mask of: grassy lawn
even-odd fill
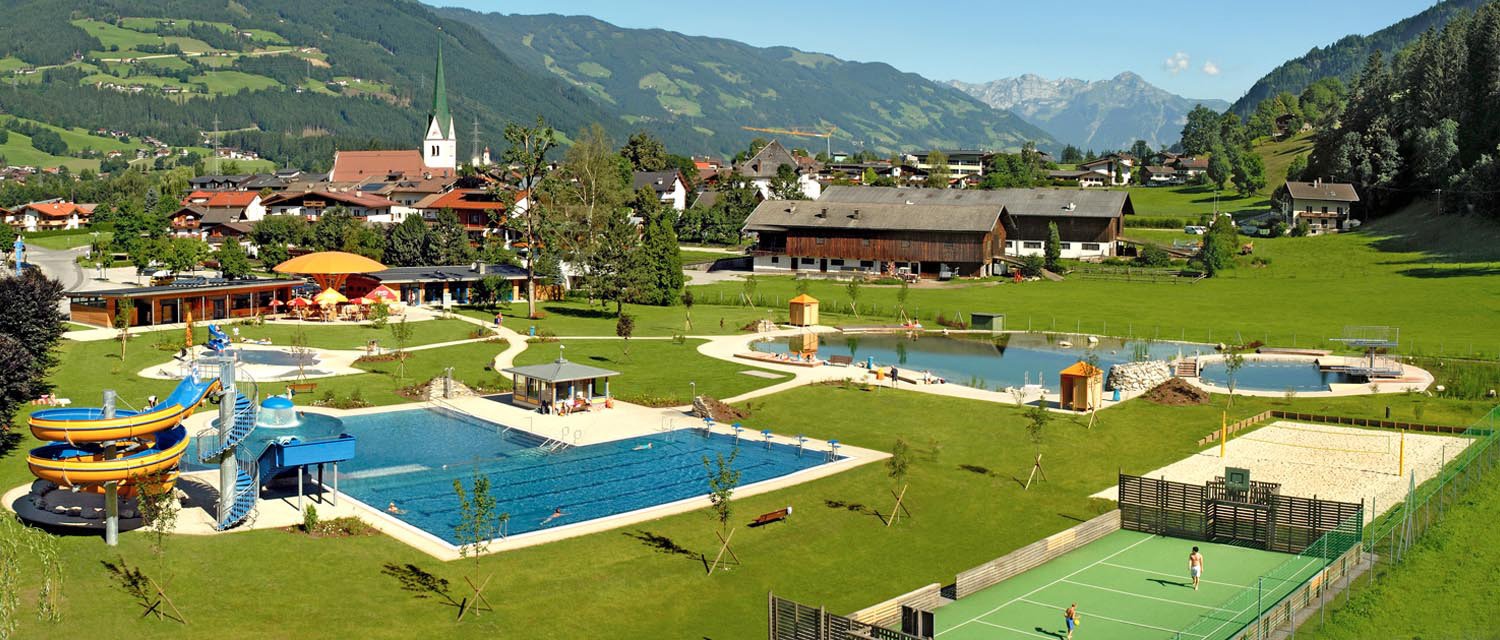
[[[1286,169],[1296,157],[1310,153],[1313,146],[1313,134],[1309,132],[1299,134],[1285,140],[1264,142],[1256,147],[1264,161],[1267,184],[1264,192],[1268,194],[1273,192],[1286,182]]]
[[[217,95],[235,94],[243,90],[253,91],[280,86],[279,82],[269,77],[237,71],[210,71],[201,75],[189,77],[192,82],[206,84],[209,93]]]
[[[1369,576],[1361,576],[1346,605],[1342,597],[1334,599],[1324,627],[1314,619],[1297,630],[1298,637],[1325,640],[1434,637],[1451,638],[1478,638],[1490,636],[1500,623],[1500,609],[1492,605],[1500,595],[1500,584],[1493,579],[1494,567],[1500,564],[1500,548],[1493,544],[1494,522],[1500,518],[1500,483],[1478,483],[1447,510],[1444,521],[1432,528],[1408,553],[1401,564],[1391,569],[1384,569],[1373,587],[1368,584]]]
[[[159,575],[171,575],[173,597],[193,624],[169,627],[175,638],[215,637],[228,628],[248,636],[280,636],[299,624],[299,637],[405,638],[416,634],[475,639],[526,628],[530,638],[653,638],[670,629],[674,637],[747,638],[764,634],[764,597],[768,590],[844,613],[929,582],[951,580],[953,574],[1088,518],[1106,507],[1086,496],[1113,483],[1116,470],[1143,473],[1193,452],[1196,440],[1218,423],[1219,405],[1165,408],[1137,401],[1109,411],[1092,431],[1076,418],[1060,417],[1049,425],[1043,439],[1052,479],[1024,492],[1019,485],[1033,454],[1020,412],[1004,406],[887,390],[866,392],[818,385],[755,401],[749,423],[888,451],[897,436],[907,437],[914,450],[907,501],[915,517],[885,529],[875,512],[890,509],[890,481],[879,463],[734,503],[736,523],[790,504],[798,509],[790,522],[757,529],[739,527],[734,542],[744,564],[706,578],[700,556],[715,549],[710,515],[700,511],[512,552],[484,560],[485,571],[494,573],[495,613],[455,625],[452,608],[403,592],[396,581],[380,573],[384,563],[413,563],[459,585],[470,563],[437,563],[385,537],[316,540],[280,531],[249,532],[214,538],[175,536],[159,568],[145,536],[126,534],[119,549],[107,549],[95,537],[62,538],[66,580],[65,623],[72,628],[112,628],[124,636],[161,634],[168,624],[137,619],[130,598],[108,581],[99,562],[123,557]],[[10,487],[28,480],[18,449],[0,458],[0,478]],[[266,589],[291,583],[316,592],[319,598],[265,599]],[[55,637],[57,630],[24,615],[18,637]],[[1242,401],[1230,418],[1286,400]],[[224,575],[238,575],[246,588],[221,590]],[[361,607],[328,606],[338,602],[359,602]],[[857,565],[879,570],[849,571]]]
[[[132,49],[139,45],[155,45],[162,44],[163,40],[160,35],[144,33],[128,28],[124,28],[108,23],[90,19],[71,20],[71,22],[99,40],[105,48],[115,46],[119,47],[119,52],[104,52],[105,57],[129,56]]]
[[[1493,223],[1453,224],[1451,218],[1436,220],[1416,210],[1372,222],[1362,232],[1305,238],[1255,239],[1255,255],[1271,261],[1264,267],[1251,266],[1247,257],[1221,276],[1188,285],[1075,279],[1058,282],[996,283],[970,282],[912,288],[906,309],[929,323],[938,310],[950,316],[977,311],[1007,313],[1007,329],[1074,331],[1215,343],[1258,340],[1278,346],[1336,347],[1326,339],[1339,336],[1346,325],[1387,325],[1401,328],[1401,352],[1463,354],[1500,358],[1500,335],[1491,330],[1500,310],[1500,227]],[[861,308],[887,316],[894,315],[897,287],[865,286],[860,291]],[[795,295],[795,282],[789,277],[757,277],[756,295],[768,303]],[[738,282],[691,287],[700,303],[736,299],[744,289]],[[813,282],[811,292],[826,308],[850,302],[843,284]],[[700,318],[712,312],[700,307],[694,313]]]
[[[71,232],[64,233],[40,232],[25,235],[25,243],[29,246],[36,246],[56,250],[64,250],[79,247],[89,246],[93,240],[93,234],[86,231],[81,233]],[[106,242],[113,236],[111,231],[100,232],[100,239]]]
[[[668,340],[634,340],[627,346],[620,340],[566,340],[558,342],[533,343],[516,358],[516,365],[539,364],[556,360],[562,346],[563,355],[570,361],[617,371],[623,375],[610,379],[612,395],[626,401],[657,406],[685,405],[691,402],[692,383],[696,383],[698,393],[718,398],[725,398],[787,380],[789,376],[780,373],[777,380],[745,375],[743,371],[760,370],[747,364],[724,361],[699,354],[696,349],[704,341],[688,340],[681,344]]]
[[[1181,217],[1193,219],[1214,212],[1215,194],[1213,185],[1187,185],[1149,187],[1127,187],[1136,215],[1144,217]],[[1231,184],[1218,193],[1218,210],[1231,213],[1248,212],[1262,212],[1270,208],[1269,192],[1242,197],[1236,194]]]
[[[735,255],[721,252],[695,250],[687,248],[682,248],[679,253],[683,264],[691,264],[709,262],[713,262],[720,259],[735,257]]]

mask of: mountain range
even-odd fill
[[[1144,140],[1153,147],[1167,146],[1178,140],[1188,112],[1198,104],[1220,112],[1229,107],[1229,102],[1216,99],[1195,100],[1176,95],[1152,85],[1135,73],[1123,72],[1110,79],[1094,81],[1066,78],[1053,80],[1030,74],[975,84],[953,80],[948,83],[981,100],[995,109],[1006,110],[1045,130],[1060,142],[1084,149],[1110,150],[1127,148],[1136,140]]]
[[[885,152],[939,148],[1017,149],[1028,140],[1047,150],[1060,146],[1045,131],[1004,110],[996,110],[961,91],[885,64],[855,62],[787,47],[756,47],[728,39],[692,36],[659,29],[625,29],[587,16],[509,15],[443,7],[437,14],[475,27],[524,67],[583,90],[630,127],[647,128],[680,152],[728,152],[741,150],[752,137],[778,137],[775,133],[748,131],[742,127],[834,132],[833,148],[851,151],[862,149]],[[826,148],[823,139],[783,137],[783,143],[818,150]]]
[[[1327,46],[1315,48],[1278,66],[1251,86],[1248,91],[1231,105],[1231,111],[1243,117],[1248,117],[1261,101],[1284,92],[1298,94],[1314,82],[1327,77],[1336,77],[1349,84],[1372,53],[1378,51],[1387,57],[1412,43],[1426,30],[1440,28],[1458,15],[1470,11],[1490,0],[1444,0],[1419,13],[1369,35],[1349,35]]]

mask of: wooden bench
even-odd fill
[[[293,384],[288,384],[286,388],[294,394],[309,393],[313,391],[318,387],[317,383],[291,383]]]
[[[772,523],[785,520],[792,514],[792,507],[789,506],[782,509],[757,516],[749,526],[753,528],[763,526]]]
[[[828,357],[828,362],[833,365],[848,366],[853,365],[853,357],[846,355],[832,355]]]

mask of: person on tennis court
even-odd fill
[[[1189,556],[1189,566],[1193,589],[1198,591],[1203,565],[1203,557],[1198,547],[1194,546]]]
[[[1076,603],[1072,603],[1064,612],[1065,620],[1067,631],[1066,640],[1071,640],[1075,628],[1079,622],[1079,618],[1076,609]]]

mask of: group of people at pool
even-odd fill
[[[1203,569],[1203,557],[1198,546],[1194,546],[1188,557],[1188,564],[1189,572],[1192,582],[1192,587],[1195,591],[1199,590],[1200,582]],[[1067,632],[1064,640],[1071,640],[1075,630],[1079,625],[1081,621],[1077,608],[1077,603],[1073,602],[1063,613]]]

